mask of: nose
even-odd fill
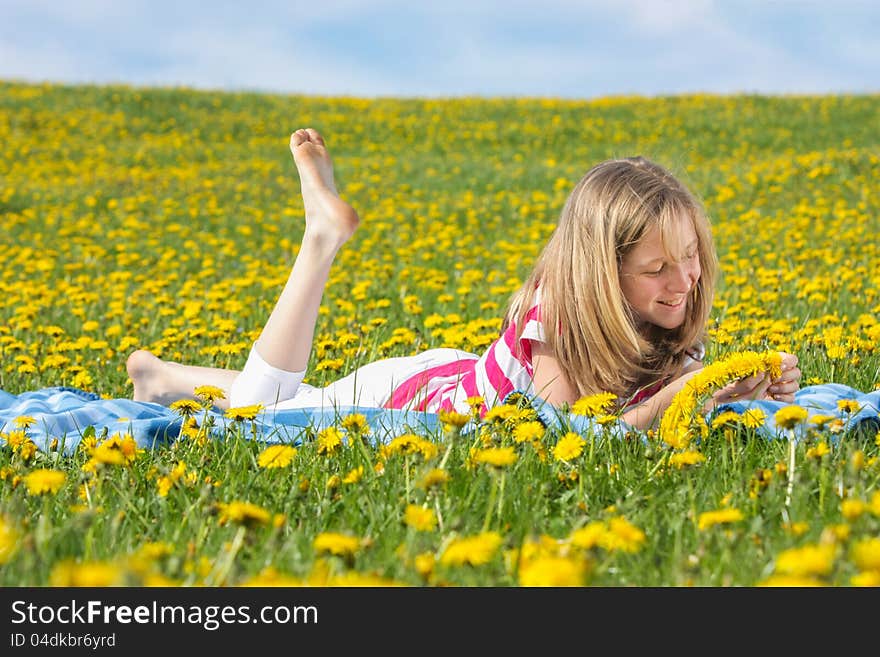
[[[689,292],[696,280],[694,269],[686,262],[680,262],[669,268],[670,276],[668,280],[668,287],[671,292],[685,294]]]

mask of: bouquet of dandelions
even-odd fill
[[[773,379],[781,375],[781,355],[777,352],[765,352],[743,351],[734,353],[705,367],[692,377],[674,397],[670,405],[661,418],[659,429],[659,436],[662,441],[676,449],[685,449],[698,434],[703,437],[708,436],[708,428],[702,409],[711,396],[715,391],[736,380],[764,372],[768,372]]]

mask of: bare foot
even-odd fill
[[[319,238],[328,239],[337,248],[350,238],[355,231],[359,223],[358,215],[352,207],[340,198],[335,185],[332,162],[322,137],[316,130],[310,128],[296,130],[290,137],[290,148],[301,180],[301,191],[305,207],[306,233]]]
[[[133,401],[139,401],[152,402],[167,405],[177,400],[171,398],[167,390],[164,374],[166,363],[150,352],[143,350],[136,350],[128,358],[126,364],[127,371],[134,385]]]

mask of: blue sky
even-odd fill
[[[440,3],[411,0],[206,1],[168,0],[0,0],[0,78],[9,80],[114,83],[358,96],[529,96],[580,98],[627,94],[656,95],[695,92],[728,93],[856,93],[880,91],[880,3],[875,0],[729,0],[717,0],[536,0],[446,0]]]

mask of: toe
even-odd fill
[[[324,146],[324,140],[318,131],[312,128],[308,128],[306,131],[309,137],[310,141],[319,145]]]
[[[294,148],[309,140],[309,136],[307,132],[303,129],[299,129],[292,133],[290,139],[290,144],[291,148]]]

